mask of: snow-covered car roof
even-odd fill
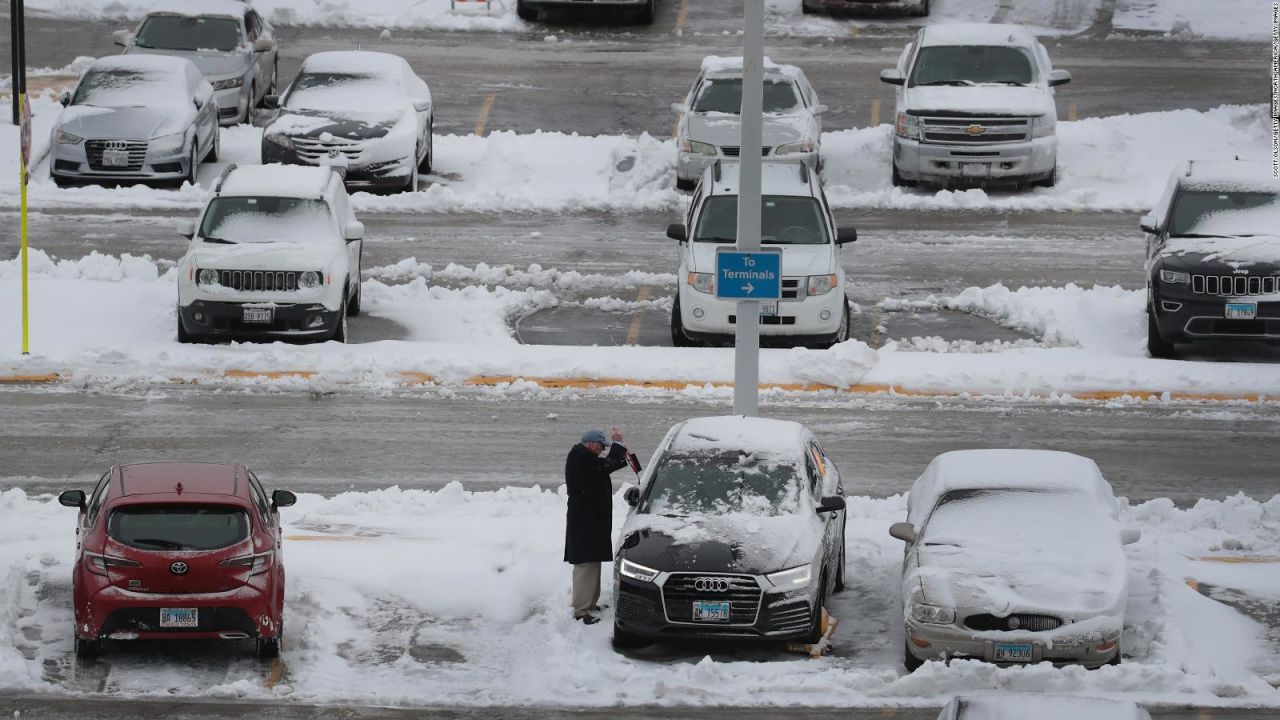
[[[801,196],[810,197],[814,196],[813,184],[814,174],[806,169],[802,170],[800,163],[792,161],[767,161],[762,163],[761,182],[762,193],[766,195]],[[741,168],[737,162],[721,162],[720,178],[714,182],[711,194],[716,195],[726,194],[734,196],[738,192]],[[714,167],[707,171],[714,175]]]
[[[100,58],[94,61],[85,72],[101,70],[116,70],[131,71],[159,75],[171,75],[183,82],[185,89],[186,71],[186,65],[192,65],[191,61],[183,57],[143,54],[132,54],[128,55],[113,55]]]
[[[672,439],[668,449],[674,452],[699,452],[740,451],[772,457],[801,460],[803,452],[803,442],[808,435],[807,429],[798,422],[741,416],[719,416],[687,420]]]
[[[302,71],[324,73],[351,73],[385,77],[399,83],[406,63],[401,57],[386,53],[366,51],[325,51],[313,54],[306,58],[302,66]]]
[[[1250,160],[1194,160],[1180,163],[1174,170],[1174,175],[1183,178],[1181,184],[1186,189],[1251,191],[1280,193],[1280,179],[1272,177],[1270,164],[1264,161]]]
[[[332,167],[322,167],[276,164],[238,167],[230,171],[221,184],[218,194],[226,196],[250,196],[316,198],[322,197],[333,175]]]
[[[1119,512],[1112,489],[1094,460],[1070,453],[1058,451],[1015,449],[953,451],[936,456],[910,490],[908,521],[918,528],[942,495],[953,490],[998,489],[1081,492],[1092,496],[1106,512],[1114,517]]]
[[[741,77],[743,70],[743,58],[739,56],[705,56],[701,64],[701,71],[704,76],[713,77]],[[780,64],[776,63],[766,56],[764,60],[764,69],[765,75],[784,76],[794,79],[801,74],[799,68],[793,65]]]
[[[85,76],[94,73],[114,73],[137,74],[138,79],[128,82],[122,82],[112,79],[96,86],[93,91],[96,103],[113,106],[132,105],[151,107],[176,107],[189,108],[191,104],[189,90],[190,79],[201,77],[198,69],[186,58],[171,56],[137,54],[108,56],[94,61],[85,72]],[[83,75],[76,95],[83,93],[84,81]],[[115,102],[105,102],[106,97],[114,98]]]
[[[247,8],[247,4],[241,0],[162,0],[149,9],[149,15],[177,15],[193,17],[211,17],[224,16],[238,19],[243,17]]]
[[[1028,718],[1039,720],[1077,720],[1084,717],[1093,720],[1148,720],[1151,716],[1133,701],[1044,694],[1018,693],[1001,693],[1001,694],[967,696],[956,697],[952,702],[958,706],[955,718],[959,720],[1024,720]]]
[[[1033,47],[1037,41],[1035,35],[1026,26],[1007,24],[962,23],[945,23],[925,27],[921,34],[921,47],[967,45],[990,46]]]

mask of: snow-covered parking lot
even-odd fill
[[[776,646],[652,646],[621,655],[610,646],[608,632],[574,623],[568,615],[568,568],[561,562],[564,497],[552,488],[508,488],[493,492],[468,492],[456,483],[437,492],[385,490],[322,497],[308,494],[284,513],[288,578],[286,649],[282,677],[252,657],[248,644],[231,642],[213,648],[113,645],[99,662],[73,662],[69,581],[75,513],[48,497],[27,497],[20,489],[0,493],[0,608],[0,690],[102,692],[117,695],[249,697],[393,705],[898,705],[938,705],[954,693],[987,690],[1075,693],[1122,697],[1155,704],[1280,706],[1280,641],[1273,630],[1280,607],[1280,496],[1266,502],[1238,496],[1181,509],[1162,499],[1124,508],[1120,522],[1143,531],[1141,542],[1128,548],[1130,593],[1123,640],[1124,664],[1092,671],[1039,665],[1006,669],[969,660],[927,665],[910,676],[901,668],[903,636],[897,585],[903,546],[887,534],[888,525],[905,517],[905,497],[849,499],[847,543],[850,588],[832,599],[831,612],[840,619],[834,656],[814,660],[784,653]],[[615,499],[615,528],[626,510],[620,494]]]

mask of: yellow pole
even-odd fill
[[[27,200],[27,171],[25,160],[20,156],[20,226],[21,248],[22,300],[22,351],[24,355],[29,354],[29,308],[28,285],[28,223]],[[25,113],[26,96],[23,92],[19,97],[19,110]]]

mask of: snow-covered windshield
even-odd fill
[[[227,52],[236,50],[241,42],[241,30],[238,22],[230,18],[214,17],[194,17],[167,15],[151,16],[143,23],[133,42],[139,47],[179,51],[207,50]]]
[[[638,512],[662,515],[722,515],[730,513],[742,513],[765,516],[793,514],[799,511],[801,492],[800,477],[794,465],[735,451],[670,454],[662,458],[653,474],[648,497]]]
[[[1169,226],[1170,236],[1229,236],[1274,235],[1280,232],[1280,196],[1274,193],[1245,191],[1186,191],[1178,194],[1174,203]]]
[[[337,231],[328,205],[324,200],[284,197],[217,197],[211,201],[200,228],[200,235],[207,243],[240,243],[288,241],[306,243],[331,242]]]
[[[228,506],[174,505],[144,505],[123,507],[112,512],[107,527],[108,535],[123,544],[140,549],[164,551],[183,550],[211,550],[227,547],[247,538],[249,525],[247,513],[239,508]]]
[[[733,78],[715,78],[705,80],[692,108],[694,113],[714,113],[740,114],[742,101],[742,80]],[[786,113],[797,109],[800,103],[793,82],[779,79],[765,79],[763,89],[763,112],[768,113]]]
[[[763,198],[762,227],[762,242],[768,244],[797,245],[822,244],[829,242],[828,231],[820,205],[816,199],[809,197],[768,195]],[[737,196],[724,195],[710,197],[703,206],[694,236],[695,242],[735,243],[736,239],[737,223]]]
[[[91,105],[101,107],[136,107],[173,106],[183,101],[190,102],[179,78],[171,73],[152,72],[138,69],[105,69],[90,71],[81,79],[71,103],[73,105]]]
[[[1031,58],[1021,49],[1005,46],[988,46],[963,45],[959,46],[932,46],[921,48],[909,78],[909,86],[995,84],[1025,85],[1032,83],[1035,77]]]
[[[296,78],[284,103],[285,109],[306,111],[359,113],[397,107],[405,102],[405,94],[398,84],[383,76],[361,73],[321,72],[305,72]]]
[[[1100,529],[1106,518],[1094,499],[1081,492],[1017,489],[962,489],[943,494],[926,521],[921,535],[924,546],[941,545],[971,548],[997,545],[1003,547],[1034,547],[1048,543],[1076,542],[1082,534],[1106,534]]]

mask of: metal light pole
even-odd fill
[[[764,7],[765,0],[745,0],[745,30],[744,34],[740,153],[740,173],[738,193],[737,250],[741,252],[756,252],[760,250],[762,201],[761,194],[763,107]],[[758,388],[760,343],[759,320],[759,300],[739,300],[736,306],[734,415],[755,416],[759,414]]]
[[[24,13],[24,5],[23,0],[10,0],[11,36],[12,104],[12,125],[19,125],[21,121],[21,103],[26,91],[25,38]]]

